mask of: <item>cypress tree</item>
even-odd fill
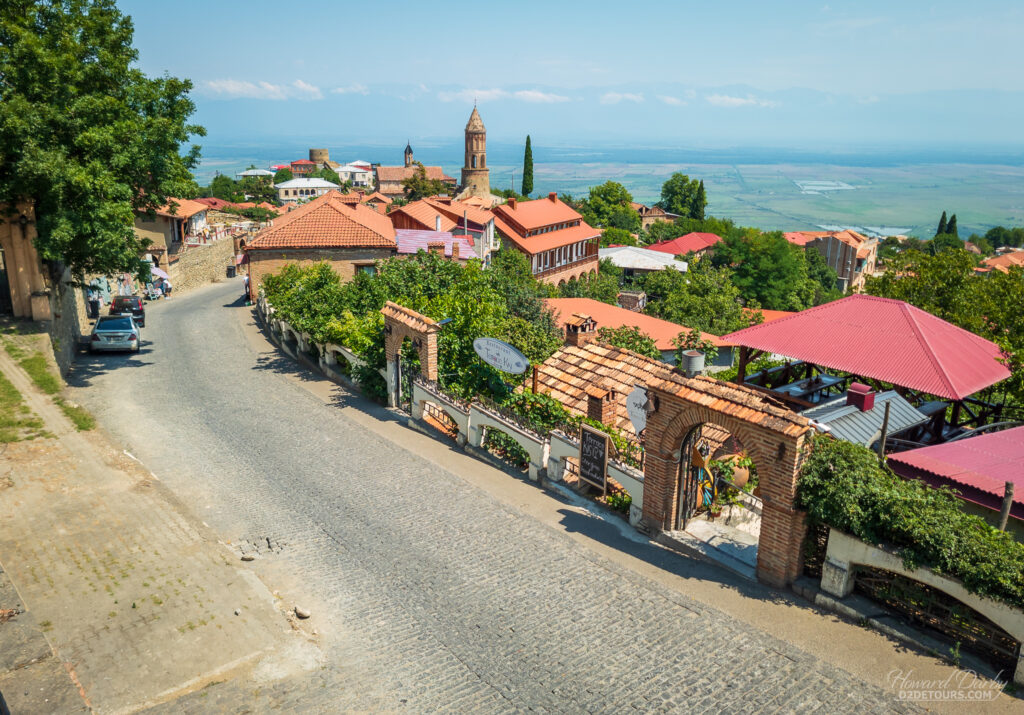
[[[706,198],[706,194],[703,180],[700,180],[691,205],[690,218],[701,221],[705,220]]]
[[[526,143],[524,157],[522,183],[522,189],[521,193],[525,196],[529,196],[532,192],[534,187],[533,162],[531,143],[529,134],[526,139]]]
[[[947,215],[945,211],[943,211],[938,225],[937,230],[935,235],[941,235],[947,233]]]
[[[955,213],[950,218],[947,225],[945,233],[958,237],[957,218]]]

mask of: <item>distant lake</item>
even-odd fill
[[[984,231],[995,225],[1024,225],[1024,153],[982,149],[864,149],[828,152],[770,148],[725,148],[534,146],[535,197],[551,192],[585,195],[590,187],[610,180],[624,184],[638,202],[650,203],[659,199],[661,185],[675,170],[705,181],[711,214],[768,230],[796,230],[827,226],[850,226],[899,229],[930,238],[942,211],[957,214],[961,235]],[[219,172],[231,175],[253,164],[261,168],[308,156],[308,142],[261,143],[228,146],[204,145],[202,163],[195,175],[202,185]],[[520,189],[523,146],[489,142],[488,151],[492,187]],[[441,165],[449,175],[459,178],[463,159],[461,142],[412,142],[416,160],[429,165]],[[343,162],[358,160],[395,165],[401,164],[404,146],[363,145],[329,146],[332,160]]]

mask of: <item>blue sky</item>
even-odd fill
[[[271,2],[119,0],[119,7],[134,18],[142,70],[192,78],[199,122],[211,131],[205,145],[277,138],[390,143],[458,136],[476,97],[492,140],[518,142],[529,132],[536,142],[714,146],[767,145],[834,147],[901,144],[1021,146],[1020,118],[1024,112],[1024,79],[1018,49],[1024,25],[1024,3],[996,2],[679,2],[621,3],[579,2],[442,4],[417,2],[288,4]]]

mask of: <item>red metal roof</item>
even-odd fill
[[[857,294],[766,323],[743,329],[721,337],[730,342],[909,388],[948,399],[960,400],[1010,376],[1010,372],[999,360],[1001,352],[997,345],[902,301]]]
[[[1011,429],[893,454],[888,457],[888,464],[893,471],[905,477],[932,476],[960,485],[971,487],[997,498],[993,500],[969,499],[997,509],[1003,496],[1006,482],[1013,482],[1015,486],[1014,503],[1024,505],[1024,426]]]
[[[683,236],[653,244],[646,248],[676,255],[702,251],[714,245],[722,240],[718,235],[711,233],[692,232]]]

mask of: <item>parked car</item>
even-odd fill
[[[141,296],[131,296],[120,296],[114,297],[109,310],[110,316],[131,314],[138,326],[145,327],[145,315],[144,302]]]
[[[140,328],[131,315],[118,315],[116,316],[102,316],[98,318],[93,328],[89,344],[90,352],[125,350],[135,352],[139,352],[141,341],[141,332]]]

